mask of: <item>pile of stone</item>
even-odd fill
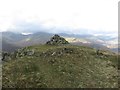
[[[69,42],[64,39],[65,38],[58,36],[60,35],[55,34],[50,40],[51,41],[46,42],[47,45],[58,45],[69,44]]]

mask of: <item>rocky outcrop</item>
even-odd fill
[[[47,45],[56,45],[69,44],[69,42],[64,39],[65,38],[58,36],[60,35],[55,34],[50,40],[51,41],[46,42]]]

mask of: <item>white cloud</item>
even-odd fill
[[[29,35],[33,33],[31,33],[20,33],[23,35]]]
[[[100,31],[117,32],[118,28],[118,0],[0,0],[0,31],[4,31],[10,28],[15,28],[16,22],[23,21],[30,23],[29,22],[37,23],[44,26],[45,27],[49,28],[54,27],[61,27],[70,28],[74,30],[75,29],[83,28],[88,29],[95,31],[97,30]]]

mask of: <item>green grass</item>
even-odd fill
[[[115,54],[111,54],[110,52],[106,52],[109,54],[105,55],[99,56],[96,54],[96,50],[92,48],[81,46],[73,46],[69,45],[63,46],[65,45],[60,46],[40,45],[42,46],[37,45],[39,46],[34,46],[26,47],[25,51],[26,50],[33,50],[35,51],[34,55],[30,56],[25,56],[19,57],[13,60],[9,61],[3,63],[3,87],[8,88],[6,87],[25,88],[74,88],[117,88],[118,86],[118,82],[117,63],[117,55]]]

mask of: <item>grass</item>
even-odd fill
[[[33,50],[35,51],[34,55],[30,56],[26,56],[18,57],[16,59],[6,62],[3,63],[3,87],[6,88],[10,87],[11,88],[15,87],[16,88],[117,88],[118,86],[118,82],[117,63],[117,56],[116,54],[112,54],[108,51],[108,55],[104,55],[100,56],[96,54],[96,50],[92,48],[81,46],[73,46],[69,45],[63,46],[57,46],[43,45],[39,46],[33,46],[27,47],[23,50]]]

